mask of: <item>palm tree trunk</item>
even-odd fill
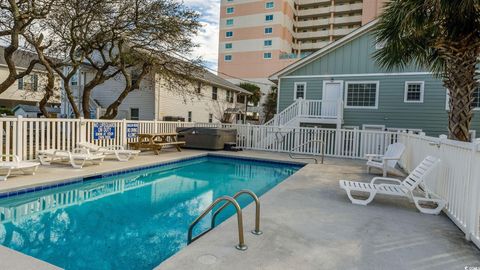
[[[473,110],[472,106],[473,98],[473,92],[477,89],[478,85],[476,74],[476,61],[479,51],[478,45],[469,44],[468,39],[458,42],[443,43],[440,49],[445,56],[446,67],[443,76],[444,86],[449,90],[449,113],[448,118],[449,138],[462,141],[470,141],[470,129],[473,116]]]

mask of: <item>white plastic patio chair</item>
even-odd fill
[[[406,147],[401,143],[395,143],[389,145],[384,155],[368,154],[366,156],[368,160],[366,164],[368,173],[370,173],[371,167],[377,168],[382,170],[384,178],[386,177],[388,172],[391,172],[402,175],[396,168],[396,166],[402,155]]]
[[[372,201],[377,194],[407,197],[413,201],[420,212],[428,214],[438,214],[445,207],[446,203],[443,199],[432,193],[427,190],[424,191],[425,197],[415,197],[413,191],[419,186],[438,164],[440,161],[437,157],[428,156],[402,181],[393,178],[379,177],[373,178],[370,183],[342,180],[339,183],[341,188],[345,190],[349,198],[353,204],[366,205]],[[352,191],[365,193],[369,194],[367,199],[354,198],[352,195]],[[421,205],[421,203],[433,203],[437,205],[435,208],[428,208]],[[377,183],[381,181],[386,182],[391,182],[389,183]]]
[[[97,165],[103,162],[105,155],[97,153],[92,153],[87,149],[81,148],[77,148],[72,151],[51,149],[47,150],[43,150],[39,151],[39,158],[42,165],[49,165],[53,162],[57,161],[60,162],[64,161],[68,161],[73,168],[81,169],[87,161]]]
[[[36,162],[25,161],[21,161],[19,157],[16,155],[1,155],[0,168],[1,171],[6,171],[5,175],[1,175],[0,177],[0,181],[6,181],[13,171],[20,171],[23,173],[34,175],[37,170],[40,163]],[[11,160],[13,161],[4,161],[4,159]]]
[[[86,142],[80,142],[82,143],[78,143],[78,146],[82,148],[88,149],[90,152],[95,153],[102,154],[106,156],[115,156],[118,161],[126,162],[127,161],[134,157],[138,156],[141,151],[139,150],[128,150],[124,148],[125,147],[119,145],[115,145],[104,147],[99,146],[92,143]]]

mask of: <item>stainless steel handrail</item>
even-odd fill
[[[240,190],[240,191],[236,193],[233,197],[235,199],[244,194],[250,195],[253,199],[255,202],[256,207],[255,220],[255,226],[254,230],[251,230],[252,234],[259,235],[263,234],[263,233],[260,229],[260,203],[259,199],[254,192],[253,192],[249,190]],[[217,211],[215,211],[212,217],[211,226],[212,230],[215,226],[215,220],[218,214],[230,204],[230,202],[226,202],[225,204],[220,207]]]
[[[236,247],[237,249],[242,251],[247,250],[247,246],[246,246],[244,241],[243,226],[242,211],[239,205],[235,199],[229,196],[223,196],[218,198],[212,203],[211,203],[207,209],[203,211],[201,215],[194,220],[189,227],[188,234],[188,240],[187,244],[189,244],[196,240],[207,233],[214,228],[211,228],[205,231],[194,238],[192,237],[193,233],[193,229],[198,222],[202,219],[219,203],[223,201],[227,201],[232,204],[233,204],[236,209],[238,226],[239,239],[239,243]]]
[[[294,157],[293,154],[294,154],[293,151],[297,149],[313,142],[320,142],[322,146],[321,145],[322,150],[321,157],[321,164],[325,163],[324,162],[325,150],[325,142],[321,140],[311,140],[290,149],[289,153],[289,157],[293,159],[311,159],[315,161],[315,164],[318,164],[318,162],[317,158],[313,157]]]

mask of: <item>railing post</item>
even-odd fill
[[[85,142],[87,141],[87,134],[86,123],[84,117],[80,117],[79,120],[79,129],[80,137],[79,139],[80,141],[76,143]]]
[[[475,175],[476,169],[476,157],[478,149],[479,143],[471,142],[471,149],[470,160],[468,168],[469,172],[469,177],[467,186],[469,187],[469,191],[467,202],[467,206],[468,208],[467,213],[467,217],[468,221],[466,225],[466,240],[471,240],[472,235],[475,235],[476,223],[478,218],[477,214],[479,193],[480,186],[479,185],[479,180],[477,175]]]
[[[20,160],[23,160],[23,147],[28,144],[27,143],[25,140],[23,133],[23,116],[18,114],[17,119],[16,138],[14,137],[12,137],[16,139],[16,153],[12,153],[18,156]]]
[[[127,120],[124,118],[121,123],[122,125],[121,131],[122,130],[121,136],[121,140],[120,144],[124,147],[128,146],[127,145],[127,139],[128,141],[127,134]]]

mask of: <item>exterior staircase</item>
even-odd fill
[[[292,137],[296,127],[300,127],[301,123],[326,124],[333,124],[340,129],[343,122],[343,101],[342,99],[330,101],[297,99],[296,101],[279,113],[277,114],[270,120],[264,124],[264,128],[259,131],[263,134],[257,134],[257,138],[261,138],[259,142],[261,146],[269,148],[276,144],[282,144],[285,137]]]
[[[263,125],[268,126],[274,126],[281,127],[285,126],[290,127],[299,127],[301,123],[335,124],[340,127],[343,121],[343,102],[341,99],[334,101],[311,100],[297,99],[296,101],[279,113],[277,114],[270,120]]]

